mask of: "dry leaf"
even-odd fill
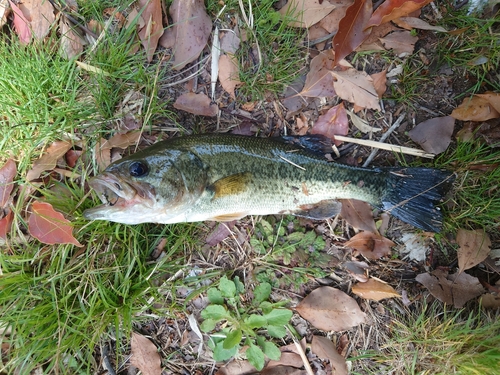
[[[445,271],[438,269],[430,273],[426,273],[417,275],[416,280],[424,285],[432,295],[441,301],[459,308],[463,307],[466,302],[484,293],[484,289],[478,279],[465,273],[457,273],[449,276]]]
[[[431,2],[433,0],[414,0],[410,1],[406,0],[386,0],[374,11],[367,26],[374,26],[389,22],[395,19],[406,16],[415,11],[421,8]]]
[[[486,309],[499,309],[500,307],[500,296],[496,294],[489,293],[485,293],[485,294],[481,296],[480,303],[481,306]]]
[[[498,112],[500,112],[500,93],[492,92],[489,91],[482,94],[476,94],[475,96],[482,98],[488,101],[493,108]]]
[[[173,41],[174,55],[171,61],[174,70],[179,70],[191,62],[196,60],[206,45],[212,29],[212,22],[206,11],[205,5],[203,0],[192,0],[188,1],[182,0],[174,0],[169,10],[173,22],[172,26],[165,31],[165,36],[162,40],[161,45],[167,48],[164,42]]]
[[[235,88],[243,83],[239,80],[239,68],[235,57],[235,55],[221,55],[219,59],[219,80],[221,85],[226,92],[230,94],[231,98],[236,99],[235,94]]]
[[[143,336],[132,331],[131,346],[131,354],[130,363],[141,371],[143,375],[161,375],[161,358],[155,345],[150,340]]]
[[[451,141],[455,124],[455,119],[450,116],[444,116],[430,119],[420,123],[409,132],[409,137],[423,148],[427,152],[437,154],[444,152],[448,147]]]
[[[370,75],[373,80],[373,83],[374,87],[379,99],[381,99],[383,95],[387,89],[387,84],[386,86],[387,78],[386,76],[387,72],[387,68],[383,71],[378,73],[375,73]]]
[[[240,44],[240,39],[235,31],[228,31],[221,33],[220,42],[220,48],[222,52],[228,54],[232,54],[234,55],[239,48]]]
[[[17,169],[16,164],[13,159],[8,159],[6,163],[0,169],[0,210],[2,210],[10,200],[10,196],[12,192],[14,185],[13,180],[17,173]]]
[[[355,104],[363,108],[369,108],[377,110],[381,110],[377,94],[373,84],[373,80],[365,71],[358,71],[355,69],[351,68],[343,71],[332,71],[331,73],[335,79],[333,85],[338,96],[345,100]]]
[[[320,54],[312,59],[310,66],[310,70],[306,77],[306,81],[304,87],[298,95],[309,97],[328,97],[335,96],[336,94],[333,84],[334,80],[331,74],[331,70],[334,68],[333,61],[334,54],[332,50],[328,50],[320,53]]]
[[[259,375],[307,375],[306,371],[296,368],[289,366],[277,366],[275,367],[267,368],[267,367],[262,370],[263,371],[258,372]],[[242,374],[241,371],[238,375]]]
[[[447,30],[440,26],[433,26],[421,19],[416,17],[401,17],[392,21],[395,22],[394,23],[403,28],[410,30],[414,28],[417,29],[427,30],[434,31],[443,32],[447,32]]]
[[[59,24],[61,36],[60,45],[60,52],[61,56],[67,59],[71,59],[79,56],[83,51],[83,47],[84,41],[80,35],[74,30],[72,25],[65,15],[61,15]]]
[[[0,28],[4,26],[7,22],[7,18],[10,13],[11,10],[9,6],[9,1],[7,0],[0,0]]]
[[[366,262],[352,261],[348,261],[344,263],[343,264],[344,268],[357,280],[361,282],[367,282],[369,278],[368,276],[368,272],[369,266]]]
[[[218,112],[218,107],[216,103],[211,103],[211,99],[207,95],[203,93],[197,94],[191,92],[180,95],[174,104],[174,108],[198,115],[207,116],[216,116]]]
[[[393,49],[396,55],[409,54],[413,53],[415,43],[418,41],[418,37],[411,35],[410,31],[396,31],[380,39],[386,49]]]
[[[113,163],[111,152],[113,148],[117,148],[124,149],[130,146],[138,144],[141,136],[141,132],[132,132],[124,134],[117,134],[109,139],[107,140],[102,138],[98,144],[96,144],[94,151],[99,170],[104,170],[112,161]]]
[[[341,217],[349,223],[353,227],[361,230],[368,231],[376,233],[377,231],[374,219],[373,218],[372,207],[367,203],[363,201],[352,199],[339,199],[342,204]]]
[[[332,11],[317,24],[326,31],[326,34],[335,33],[338,31],[340,22],[344,17],[346,13],[347,8],[353,4],[354,0],[347,0],[340,3],[337,2],[335,9]],[[314,40],[315,38],[310,37]]]
[[[333,342],[325,337],[314,335],[312,340],[311,347],[311,351],[315,354],[320,358],[324,360],[329,360],[333,370],[333,374],[338,375],[347,375],[348,371],[346,361],[344,357],[337,352],[335,345]]]
[[[68,220],[64,218],[63,214],[54,210],[52,206],[48,203],[42,202],[34,202],[32,205],[32,212],[29,217],[28,222],[28,230],[31,235],[43,243],[52,245],[55,244],[72,244],[79,247],[83,247],[72,234],[73,228]]]
[[[363,298],[372,300],[379,301],[386,298],[401,297],[399,293],[391,286],[386,283],[381,281],[374,278],[370,278],[367,282],[362,282],[355,284],[352,288],[352,293],[353,293]]]
[[[162,14],[161,0],[138,0],[137,4],[144,27],[140,28],[138,34],[142,44],[146,51],[147,61],[151,62],[157,47],[159,39],[163,35]]]
[[[313,126],[311,130],[311,134],[320,134],[325,136],[333,140],[335,139],[335,135],[347,135],[349,131],[349,125],[346,111],[343,103],[338,104],[338,105],[331,108],[324,114],[319,116],[316,122]],[[339,141],[334,142],[338,146],[342,143]]]
[[[485,121],[491,119],[500,117],[500,110],[497,110],[486,98],[476,95],[472,96],[474,97],[469,98],[465,98],[461,104],[456,108],[452,112],[450,116],[458,120],[465,121]]]
[[[28,171],[26,177],[29,182],[40,177],[41,173],[47,170],[51,170],[55,168],[57,163],[57,160],[65,155],[66,152],[72,147],[71,143],[64,141],[56,141],[51,144],[46,151],[42,157],[34,162],[32,169]]]
[[[360,309],[355,300],[340,290],[330,287],[321,287],[314,290],[297,305],[296,310],[302,317],[310,322],[316,328],[327,331],[339,331],[346,330],[365,322],[366,316]]]
[[[426,259],[428,251],[431,249],[430,238],[424,234],[420,233],[411,232],[402,234],[400,241],[404,247],[400,252],[404,255],[404,259],[414,260],[418,262],[422,262]]]
[[[463,271],[471,268],[485,260],[491,251],[491,241],[488,235],[482,230],[472,230],[458,229],[456,241],[459,246],[457,252],[459,268],[459,272],[463,272]]]
[[[22,3],[19,3],[19,7],[27,19],[30,20],[30,27],[36,39],[41,40],[45,38],[48,34],[51,26],[55,19],[54,8],[49,0],[23,0]]]
[[[289,0],[287,4],[280,9],[279,12],[282,16],[287,16],[296,20],[288,23],[288,26],[308,28],[317,23],[329,14],[336,6],[327,1],[317,0]]]
[[[357,129],[366,134],[380,131],[383,129],[370,126],[367,121],[361,118],[352,111],[347,112],[353,124]]]
[[[246,360],[235,359],[219,368],[216,375],[234,375],[251,374],[257,372],[256,368],[252,365]]]
[[[10,5],[12,9],[13,16],[13,20],[14,28],[19,38],[20,44],[28,44],[31,40],[32,32],[30,27],[30,23],[21,10],[13,1],[9,0]]]
[[[266,369],[270,369],[279,366],[290,366],[294,367],[299,368],[303,366],[303,361],[299,354],[291,352],[284,352],[282,351],[280,359],[278,361],[272,360],[269,361],[266,366]],[[282,349],[281,347],[280,350]]]
[[[392,241],[386,238],[374,233],[365,231],[357,234],[344,244],[346,247],[350,247],[356,250],[364,256],[369,259],[377,259],[391,254],[391,247],[395,245]]]
[[[5,240],[7,236],[7,233],[9,233],[11,229],[11,227],[13,220],[13,213],[11,210],[7,210],[7,212],[5,215],[5,208],[4,211],[4,215],[0,220],[0,238],[4,239]]]

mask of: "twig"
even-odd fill
[[[384,142],[396,128],[398,128],[403,120],[406,114],[402,113],[400,116],[394,123],[387,131],[386,133],[382,135],[379,141],[380,142]],[[363,165],[361,166],[366,167],[371,163],[371,162],[374,158],[378,152],[378,149],[373,149]]]
[[[308,375],[314,375],[314,373],[307,358],[305,353],[300,344],[300,343],[294,336],[288,327],[285,327],[289,333],[293,340],[296,347],[297,351],[301,358],[303,362],[306,371]]]
[[[392,145],[375,141],[351,138],[347,137],[341,136],[336,135],[334,139],[345,142],[349,142],[371,147],[382,149],[395,152],[411,155],[418,156],[426,158],[432,159],[436,156],[433,154],[424,152],[424,151],[412,148],[402,146]]]

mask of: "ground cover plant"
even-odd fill
[[[498,299],[500,251],[499,137],[500,111],[500,26],[498,4],[387,0],[376,4],[366,0],[215,1],[24,1],[0,1],[0,290],[1,373],[218,374],[383,374],[497,373],[500,369]],[[335,143],[327,157],[354,166],[431,166],[455,172],[452,190],[442,203],[444,226],[440,233],[423,232],[361,202],[344,200],[341,215],[321,221],[288,216],[250,217],[234,222],[135,226],[83,219],[82,212],[100,200],[87,183],[113,161],[163,139],[202,132],[230,132],[254,136],[322,134]]]

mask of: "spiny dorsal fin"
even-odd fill
[[[238,194],[246,190],[251,178],[251,173],[245,172],[228,176],[220,179],[214,182],[209,188],[214,191],[214,195],[213,199],[221,198],[225,196]]]

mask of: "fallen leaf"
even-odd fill
[[[459,246],[457,253],[459,269],[459,272],[469,269],[480,263],[487,258],[491,250],[491,241],[487,233],[482,230],[472,230],[458,229],[456,241]]]
[[[338,32],[339,28],[339,24],[342,19],[345,16],[347,8],[351,6],[354,2],[354,0],[347,0],[340,3],[336,2],[336,7],[325,17],[317,24],[325,30],[326,30],[327,34],[332,34]]]
[[[7,18],[9,15],[11,10],[8,4],[8,0],[0,0],[0,28],[4,26],[7,22]]]
[[[138,144],[141,136],[141,132],[137,131],[133,131],[125,134],[120,133],[115,135],[109,139],[101,138],[100,142],[95,145],[94,151],[99,170],[104,170],[107,166],[113,162],[111,152],[113,148],[125,149],[130,146]]]
[[[48,34],[51,26],[55,19],[54,8],[49,0],[23,0],[22,3],[19,3],[19,7],[28,20],[30,20],[30,27],[36,39],[43,40]]]
[[[144,27],[140,28],[138,34],[142,44],[146,51],[147,61],[151,62],[157,47],[159,39],[163,35],[162,14],[161,0],[138,0],[137,5],[140,13],[139,17],[142,19]]]
[[[336,6],[327,1],[317,0],[291,0],[278,11],[282,15],[293,19],[295,20],[288,23],[289,26],[296,27],[308,28],[317,23],[329,14]]]
[[[463,272],[458,272],[449,276],[445,271],[438,269],[430,273],[426,273],[417,275],[416,280],[425,286],[433,296],[443,302],[455,306],[457,309],[463,307],[466,302],[484,293],[484,289],[478,279]]]
[[[173,23],[165,32],[165,36],[162,40],[162,44],[165,48],[163,41],[172,40],[174,49],[171,62],[174,70],[179,70],[191,62],[196,60],[206,45],[212,29],[212,22],[206,11],[205,5],[203,0],[192,0],[188,1],[182,0],[174,0],[169,10]]]
[[[346,330],[365,322],[366,314],[362,312],[354,299],[343,292],[337,289],[330,287],[321,287],[314,290],[297,305],[296,310],[302,317],[310,322],[316,328],[327,331],[341,331]]]
[[[433,0],[415,0],[411,1],[405,0],[386,0],[374,11],[366,27],[374,26],[389,22],[395,19],[402,17],[407,16],[411,13],[421,8],[431,2]]]
[[[377,234],[370,232],[366,231],[364,232],[360,232],[345,243],[345,247],[350,247],[356,250],[360,253],[366,258],[374,260],[391,254],[391,249],[395,244],[390,240]]]
[[[347,112],[353,124],[359,130],[363,133],[366,134],[377,132],[383,130],[380,128],[378,128],[370,126],[367,121],[361,118],[352,111]]]
[[[440,26],[434,26],[419,18],[415,17],[400,17],[392,21],[400,27],[410,30],[414,28],[417,29],[427,30],[434,31],[443,32],[447,32],[447,30]]]
[[[222,87],[227,93],[229,93],[232,99],[236,99],[235,92],[236,87],[240,86],[242,83],[239,79],[239,68],[235,57],[235,55],[221,55],[219,59],[219,80]]]
[[[498,112],[500,112],[500,93],[492,92],[489,91],[482,94],[475,94],[475,96],[482,98],[488,101],[493,108]]]
[[[329,360],[332,368],[333,374],[338,375],[347,375],[348,373],[347,364],[345,358],[337,352],[335,345],[332,341],[325,337],[314,335],[312,340],[311,347],[311,351],[320,358],[324,360]]]
[[[221,52],[234,55],[239,48],[240,44],[240,39],[237,34],[237,33],[231,30],[223,33],[221,33],[220,42],[220,46]]]
[[[380,41],[380,39],[388,34],[393,31],[398,30],[392,23],[386,23],[381,25],[372,27],[372,32],[355,51],[374,51],[378,50],[382,51],[385,50]]]
[[[409,54],[413,53],[415,44],[418,40],[418,37],[411,35],[410,31],[396,31],[380,39],[386,49],[393,49],[395,53],[399,56],[403,54]]]
[[[278,366],[269,368],[265,367],[262,371],[258,372],[259,375],[306,375],[306,372],[303,370],[289,366],[285,366],[281,365],[282,366]],[[238,374],[242,374],[241,372]]]
[[[373,81],[373,83],[374,87],[379,99],[381,99],[383,95],[386,92],[387,88],[387,84],[386,86],[387,79],[386,75],[387,73],[387,69],[386,69],[378,73],[375,73],[370,75]]]
[[[10,198],[14,185],[13,180],[17,173],[17,169],[16,164],[13,159],[8,159],[6,163],[0,168],[0,210],[5,207],[5,205],[9,202]]]
[[[28,171],[26,177],[29,182],[40,177],[41,173],[45,171],[54,169],[57,164],[57,160],[65,155],[65,154],[72,146],[72,144],[66,141],[56,141],[51,144],[47,149],[43,156],[39,159],[34,162],[32,169]]]
[[[207,244],[213,247],[217,245],[225,239],[230,236],[231,230],[236,222],[236,221],[228,222],[218,223],[212,231],[208,235],[205,240]]]
[[[363,282],[357,283],[352,286],[352,293],[353,293],[363,298],[372,300],[379,301],[383,299],[397,297],[401,297],[401,295],[391,286],[386,283],[381,281],[374,278],[370,278],[367,282]]]
[[[283,105],[288,109],[287,117],[292,116],[296,114],[307,106],[312,99],[306,97],[301,95],[300,93],[304,86],[305,85],[306,77],[305,75],[301,75],[294,80],[285,90],[282,101]]]
[[[31,235],[43,243],[52,245],[55,244],[72,244],[79,247],[83,247],[72,234],[73,228],[68,220],[64,218],[63,214],[54,210],[52,206],[48,203],[35,201],[31,206],[32,210],[28,220],[28,230]]]
[[[7,236],[7,232],[8,234],[10,232],[13,219],[13,212],[9,210],[8,211],[0,220],[0,238],[4,239],[5,240]],[[5,208],[4,211],[5,213]]]
[[[334,54],[332,50],[328,50],[320,53],[319,55],[313,58],[310,64],[310,70],[306,77],[306,81],[302,90],[298,95],[309,97],[331,97],[336,95],[336,93],[333,84],[334,80],[331,74],[331,70],[334,68],[333,61]]]
[[[331,108],[324,114],[319,116],[317,120],[313,126],[311,130],[311,134],[320,134],[325,136],[333,140],[335,139],[335,135],[347,135],[349,131],[349,125],[346,111],[343,103],[338,104],[338,105]],[[334,142],[338,146],[342,143],[339,141]]]
[[[489,293],[485,293],[485,294],[481,296],[480,303],[481,307],[485,308],[486,309],[499,309],[500,307],[500,295]]]
[[[335,52],[334,67],[344,58],[356,49],[371,33],[371,28],[366,27],[372,13],[372,1],[368,0],[354,0],[353,4],[347,8],[345,15],[340,22],[338,31],[334,37],[332,44]]]
[[[61,15],[59,24],[61,36],[60,43],[60,52],[61,56],[67,59],[72,59],[79,56],[83,51],[83,45],[85,41],[82,38],[77,32],[75,32],[74,28],[65,15]]]
[[[299,354],[291,352],[283,352],[280,347],[280,351],[282,351],[280,359],[278,361],[272,360],[269,361],[266,366],[266,369],[270,369],[279,366],[290,366],[294,367],[299,368],[303,366],[303,361]]]
[[[9,0],[10,5],[12,9],[13,16],[13,20],[14,28],[19,38],[20,44],[27,44],[31,41],[32,33],[29,20],[24,16],[20,8],[13,2]]]
[[[206,94],[202,93],[197,94],[191,92],[180,95],[174,103],[174,108],[198,115],[207,116],[216,116],[218,112],[218,108],[217,104],[211,102],[211,100]]]
[[[444,152],[448,147],[451,141],[451,138],[453,134],[455,123],[455,119],[450,116],[444,116],[430,119],[420,123],[409,132],[409,136],[414,142],[418,144],[427,152],[437,154]]]
[[[367,282],[369,278],[368,275],[368,271],[369,267],[367,263],[366,262],[352,261],[348,261],[343,263],[344,268],[357,280],[361,282]]]
[[[404,255],[404,259],[414,260],[418,262],[423,262],[427,257],[427,253],[431,250],[430,237],[425,235],[421,233],[410,232],[408,233],[403,233],[399,241],[403,244],[403,248],[400,252]]]
[[[496,110],[494,106],[486,99],[477,95],[475,95],[469,98],[465,98],[461,104],[456,108],[452,112],[450,116],[458,120],[465,121],[485,121],[491,119],[500,117],[500,111]]]
[[[338,199],[342,204],[341,217],[345,220],[352,226],[358,229],[371,232],[376,233],[377,231],[372,211],[373,211],[372,207],[367,203],[363,201],[352,199]]]
[[[143,375],[161,375],[161,359],[156,346],[150,340],[143,336],[132,331],[131,346],[131,352],[130,363],[141,371]]]
[[[377,94],[373,84],[373,80],[366,72],[357,70],[353,68],[342,71],[332,71],[331,73],[335,79],[333,85],[334,89],[338,96],[347,101],[353,103],[362,108],[369,108],[377,110],[381,110]]]

